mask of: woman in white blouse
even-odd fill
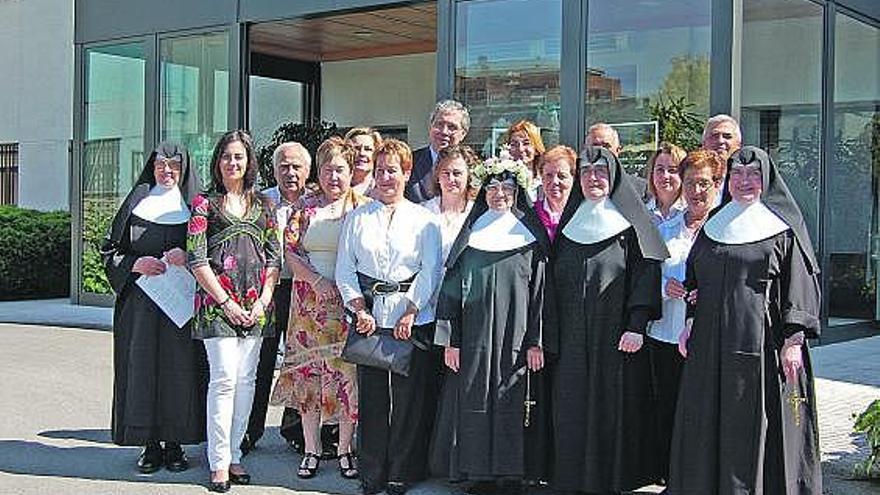
[[[425,208],[435,214],[440,228],[442,243],[442,259],[444,263],[465,219],[472,208],[476,190],[472,183],[471,170],[478,159],[470,147],[463,145],[454,145],[443,149],[439,152],[431,183],[435,196],[431,199],[422,203]],[[443,346],[448,344],[448,335],[438,330],[435,335],[435,344]]]
[[[687,291],[683,285],[687,259],[698,232],[716,203],[715,199],[725,170],[725,163],[719,155],[711,151],[699,150],[687,154],[678,167],[679,179],[686,208],[684,212],[659,223],[658,228],[671,256],[662,265],[662,277],[661,284],[663,296],[662,319],[654,321],[649,328],[646,342],[650,351],[658,405],[657,417],[658,425],[658,465],[662,467],[662,475],[666,479],[669,460],[669,451],[683,360],[678,351],[679,336],[685,327]]]
[[[432,298],[439,282],[442,260],[441,235],[434,216],[424,208],[404,199],[404,188],[412,169],[412,154],[406,143],[389,138],[378,147],[375,154],[373,202],[357,208],[346,219],[340,238],[335,275],[337,286],[345,305],[355,316],[356,331],[369,335],[378,328],[393,329],[394,338],[411,340],[413,347],[409,376],[403,376],[377,368],[358,365],[359,412],[358,435],[361,485],[363,494],[380,493],[383,489],[390,495],[398,495],[406,492],[412,483],[423,480],[426,475],[427,451],[436,399],[430,347],[434,336],[434,310]]]

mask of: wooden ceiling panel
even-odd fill
[[[250,43],[252,52],[311,61],[343,60],[436,51],[436,4],[432,2],[425,3],[379,10],[358,12],[314,18],[284,20],[258,24],[251,27]]]

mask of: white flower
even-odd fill
[[[503,148],[499,153],[499,157],[492,157],[484,161],[476,166],[473,171],[474,187],[479,187],[485,182],[488,177],[501,174],[505,172],[510,172],[514,177],[519,186],[528,191],[531,187],[531,179],[532,175],[524,163],[520,160],[514,160],[507,149]]]

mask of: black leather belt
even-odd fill
[[[357,275],[360,288],[364,295],[367,308],[372,310],[374,296],[381,296],[408,291],[412,285],[416,275],[414,275],[406,280],[397,282],[380,280],[358,272]]]

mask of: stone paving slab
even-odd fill
[[[0,361],[3,373],[0,401],[0,494],[205,494],[208,474],[203,446],[187,446],[192,467],[188,472],[173,474],[163,470],[150,475],[137,474],[133,465],[140,449],[117,447],[110,442],[109,433],[112,371],[110,332],[55,327],[0,324]],[[852,464],[864,454],[864,439],[851,435],[852,415],[880,395],[880,337],[824,346],[813,351],[816,373],[822,453],[827,495],[880,495],[880,484],[848,479]],[[257,485],[232,488],[235,494],[356,494],[356,483],[339,478],[336,462],[323,463],[317,479],[302,481],[294,476],[299,457],[286,448],[277,432],[281,409],[270,408],[269,428],[258,449],[244,460]],[[460,492],[439,482],[428,482],[411,491],[412,495],[453,495]],[[657,493],[658,487],[644,489],[640,493]]]

